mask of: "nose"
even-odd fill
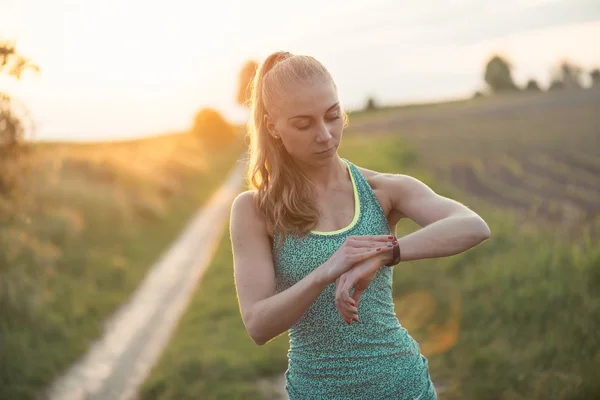
[[[325,143],[329,141],[332,137],[332,136],[329,131],[328,126],[324,123],[322,123],[319,128],[317,135],[317,143]]]

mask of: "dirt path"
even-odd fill
[[[135,398],[137,388],[144,380],[170,338],[179,319],[184,311],[193,292],[210,262],[223,232],[233,199],[240,192],[244,169],[244,162],[237,162],[224,183],[208,202],[193,218],[180,236],[150,270],[128,302],[122,305],[106,324],[104,335],[92,345],[88,353],[52,385],[45,398],[52,400],[126,400]]]

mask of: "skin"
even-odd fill
[[[245,191],[235,199],[232,206],[230,228],[233,250],[236,287],[243,320],[250,335],[257,344],[263,344],[291,328],[329,284],[336,282],[336,308],[347,323],[358,321],[357,308],[358,302],[379,268],[391,260],[391,246],[397,238],[391,236],[366,236],[349,238],[332,257],[290,288],[275,295],[275,277],[271,249],[273,230],[255,208],[253,202],[254,191]],[[317,79],[312,82],[298,83],[282,89],[276,110],[265,116],[265,124],[274,141],[278,140],[295,159],[300,169],[314,182],[317,189],[317,201],[321,215],[315,231],[333,231],[347,226],[354,217],[353,190],[347,168],[336,152],[342,140],[343,120],[336,89],[332,82]],[[392,233],[401,218],[410,218],[423,228],[398,240],[403,261],[442,257],[458,254],[477,245],[490,237],[490,230],[483,219],[467,207],[453,200],[439,195],[416,178],[400,174],[390,174],[359,168],[373,190],[385,213]],[[354,293],[351,297],[348,292],[354,287]]]

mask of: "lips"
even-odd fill
[[[321,152],[315,153],[319,155],[324,154],[330,151],[335,148],[335,145],[333,146],[328,149]]]

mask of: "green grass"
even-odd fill
[[[242,142],[219,153],[207,151],[195,138],[186,135],[168,135],[163,137],[123,143],[73,144],[40,145],[36,150],[36,172],[22,202],[21,214],[0,230],[0,372],[0,399],[33,399],[86,350],[90,342],[102,333],[104,320],[120,305],[135,288],[147,270],[176,237],[199,206],[213,193],[242,151]]]
[[[286,367],[287,334],[282,335],[261,348],[255,344],[247,334],[241,319],[235,291],[229,234],[225,231],[215,257],[192,300],[189,309],[182,319],[174,337],[157,366],[141,390],[141,399],[260,399],[261,395],[256,385],[257,379],[262,376],[268,376],[284,371]]]
[[[415,163],[415,155],[396,134],[374,136],[346,135],[339,154],[364,167],[390,172],[408,173],[418,177],[442,194],[455,198],[479,212],[492,228],[492,238],[480,246],[460,255],[441,259],[415,261],[397,266],[394,273],[394,291],[399,319],[420,344],[430,361],[432,379],[445,387],[440,399],[558,399],[591,398],[596,394],[600,356],[600,248],[596,242],[575,245],[551,231],[520,224],[509,211],[499,210],[442,182]],[[282,335],[261,348],[253,344],[242,324],[235,293],[229,235],[224,234],[219,251],[198,289],[173,339],[141,390],[141,399],[257,399],[262,397],[257,385],[259,378],[283,373],[286,368],[287,335]],[[419,293],[432,300],[432,313],[413,313],[410,306]],[[400,222],[398,234],[407,234],[417,228],[413,222]]]

